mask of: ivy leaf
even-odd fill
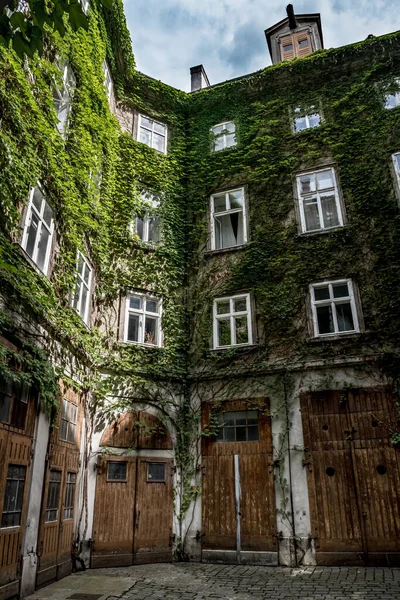
[[[69,14],[69,22],[73,30],[76,31],[80,28],[87,30],[88,28],[88,19],[84,13],[81,5],[78,0],[71,0]]]
[[[52,21],[50,17],[47,13],[42,6],[36,4],[35,11],[33,14],[33,23],[37,26],[41,28],[43,28],[44,24],[45,23],[49,25],[50,26],[52,25]]]
[[[41,28],[36,26],[33,26],[31,30],[30,36],[31,40],[31,47],[33,44],[33,46],[38,52],[40,56],[42,55],[43,51],[43,32]]]
[[[100,0],[103,5],[104,6],[109,9],[111,9],[113,4],[113,0]]]
[[[26,32],[27,27],[28,23],[23,13],[21,12],[16,12],[11,15],[10,20],[11,25],[14,29],[18,29],[19,28],[22,32]]]
[[[24,54],[33,59],[34,52],[37,48],[33,48],[33,44],[28,43],[20,31],[19,31],[14,34],[12,41],[13,48],[17,55],[22,59],[24,58]]]
[[[56,10],[53,14],[53,27],[55,31],[58,31],[62,38],[63,37],[64,37],[66,32],[65,27],[63,20],[63,13],[59,14]]]

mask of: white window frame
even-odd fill
[[[219,123],[211,127],[210,131],[213,136],[213,152],[217,152],[233,147],[237,145],[236,132],[236,125],[234,121],[228,121]],[[214,134],[214,129],[218,127],[229,125],[229,124],[233,124],[234,128],[234,132],[229,132],[227,133],[223,131],[219,134]],[[218,149],[215,148],[215,143],[214,143],[217,138],[223,138],[223,147]],[[234,135],[234,143],[229,146],[226,145],[227,135]]]
[[[88,260],[83,253],[78,250],[77,254],[75,275],[76,277],[74,290],[72,294],[71,303],[73,308],[82,319],[85,324],[88,325],[89,310],[91,299],[91,294],[92,280],[93,270],[92,266]],[[84,265],[88,266],[89,270],[89,279],[87,285],[86,283],[79,272],[78,273],[79,259],[81,257]],[[81,313],[82,292],[83,286],[87,288],[86,304],[83,317]],[[78,282],[79,284],[79,295],[78,302],[76,307],[73,306],[76,293],[76,287]]]
[[[39,184],[38,186],[30,190],[29,200],[25,220],[24,229],[22,237],[21,246],[24,250],[26,252],[29,230],[32,219],[32,212],[36,215],[39,221],[33,252],[31,259],[40,270],[47,276],[48,272],[50,259],[53,244],[54,228],[54,212],[51,206],[48,202]],[[49,235],[43,270],[39,266],[37,263],[37,258],[42,229],[43,227],[48,231]],[[42,195],[42,203],[40,213],[33,204],[33,195],[37,188]],[[46,203],[49,206],[53,213],[53,217],[49,226],[43,219]]]
[[[307,109],[302,111],[301,107],[296,107],[293,112],[293,130],[295,134],[299,133],[308,129],[315,129],[321,125],[322,121],[322,115],[320,110],[317,110],[315,106],[311,106]],[[296,119],[305,119],[306,127],[302,129],[297,130],[296,125]],[[316,125],[310,125],[310,117],[314,116],[318,115],[319,119],[319,123]]]
[[[60,89],[57,84],[54,87],[53,96],[57,96],[60,103],[60,108],[56,110],[58,119],[62,111],[65,110],[65,116],[64,120],[58,120],[56,127],[62,137],[65,138],[68,126],[72,100],[73,98],[76,86],[76,79],[70,64],[66,61],[60,60],[59,65],[62,72],[62,85]]]
[[[168,127],[162,122],[145,115],[139,113],[138,118],[137,141],[153,149],[162,154],[167,155],[168,135]],[[164,127],[165,127],[165,134],[164,149],[163,151],[157,150],[159,149],[153,147],[153,143],[154,123],[156,123]],[[151,145],[149,145],[144,142],[140,140],[140,132],[141,128],[142,128],[151,133]],[[142,126],[142,118],[150,120],[153,124],[151,130],[146,126]],[[157,132],[156,131],[157,135],[162,135]]]
[[[387,110],[391,110],[400,106],[400,78],[395,78],[394,82],[399,86],[399,89],[393,93],[389,93],[385,94],[385,101],[384,108]],[[389,100],[390,96],[394,98],[395,106],[392,106],[388,105]]]
[[[125,306],[124,338],[124,342],[149,347],[162,347],[162,329],[161,325],[162,313],[162,299],[151,294],[147,294],[140,292],[131,291],[127,294]],[[146,315],[156,319],[157,343],[155,344],[149,344],[144,341],[145,325],[145,319]],[[128,338],[129,315],[132,314],[139,316],[139,322],[138,341],[130,340]],[[159,311],[157,314],[146,310],[145,304],[147,300],[153,301],[157,302]],[[139,297],[142,302],[142,309],[134,309],[130,308],[130,297]]]
[[[104,78],[104,85],[109,104],[111,110],[113,110],[115,101],[114,90],[114,86],[110,68],[105,58],[102,67]]]
[[[247,243],[248,239],[247,232],[247,217],[245,191],[243,186],[239,188],[231,189],[226,191],[222,191],[211,195],[210,200],[210,215],[211,237],[211,250],[224,250],[230,248],[237,248]],[[243,244],[239,244],[232,246],[228,246],[216,249],[215,221],[215,217],[225,216],[230,214],[243,212]],[[243,205],[242,209],[226,209],[225,211],[216,213],[214,210],[214,198],[223,194],[225,194],[226,207],[228,204],[229,198],[229,194],[240,190],[242,194]]]
[[[309,291],[311,303],[313,324],[314,333],[314,337],[327,337],[347,335],[357,333],[361,330],[360,329],[357,308],[353,284],[351,279],[342,279],[338,280],[331,280],[310,284]],[[317,306],[331,306],[332,311],[332,315],[335,331],[330,333],[319,333],[317,310]],[[353,330],[339,331],[336,309],[336,305],[345,304],[350,303],[354,327]],[[332,285],[348,284],[349,295],[334,299]],[[326,287],[329,286],[329,294],[330,298],[325,300],[315,300],[314,289],[317,288]]]
[[[252,321],[252,314],[250,293],[245,293],[241,294],[237,294],[233,296],[215,298],[213,304],[213,349],[223,349],[227,348],[248,346],[253,344]],[[236,316],[247,316],[248,342],[239,344],[236,344],[236,332],[234,320]],[[231,344],[222,346],[218,344],[218,321],[227,319],[228,316],[230,320],[230,328]],[[234,312],[234,307],[233,302],[238,299],[246,298],[246,311]],[[229,313],[218,314],[217,309],[217,303],[222,301],[226,302],[229,301],[230,309]]]
[[[392,154],[392,159],[394,171],[395,174],[398,191],[400,193],[400,151]],[[396,157],[399,157],[399,161],[398,162]]]
[[[307,171],[296,174],[296,185],[300,217],[301,231],[306,234],[322,231],[326,231],[336,229],[344,226],[342,206],[340,199],[339,189],[335,167],[331,166],[327,166],[310,171]],[[318,191],[317,189],[313,192],[302,194],[301,189],[301,178],[308,175],[313,175],[315,176],[320,172],[328,171],[329,169],[332,173],[333,187]],[[335,202],[339,224],[329,227],[322,226],[323,222],[323,215],[321,201],[321,195],[325,195],[331,191],[334,193],[335,198]],[[321,227],[317,229],[307,230],[304,209],[304,200],[311,196],[316,197],[319,217]]]
[[[82,10],[86,16],[88,13],[88,12],[90,5],[90,0],[79,0],[80,3],[82,7]]]
[[[144,205],[144,215],[142,219],[143,223],[143,236],[141,239],[137,230],[137,221],[140,217],[136,214],[133,221],[130,224],[129,228],[132,235],[137,235],[141,241],[141,242],[155,245],[160,243],[161,239],[161,225],[160,216],[157,211],[160,203],[160,198],[146,191],[142,191],[140,195]],[[159,237],[159,241],[149,240],[149,226],[151,218],[154,218],[158,216]]]

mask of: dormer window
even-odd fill
[[[146,116],[139,114],[138,135],[138,141],[139,141],[163,154],[167,154],[167,126]]]
[[[301,58],[311,53],[312,49],[311,39],[308,31],[303,30],[292,34],[283,36],[280,40],[281,44],[281,48],[282,60],[290,60],[294,58]]]
[[[304,110],[297,106],[294,110],[293,125],[295,134],[296,133],[310,128],[314,128],[319,126],[321,122],[321,115],[315,106],[310,106],[308,110]]]
[[[228,148],[236,145],[235,127],[235,123],[231,121],[227,122],[224,122],[216,125],[211,128],[211,132],[213,136],[213,150],[214,152]]]

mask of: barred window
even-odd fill
[[[218,415],[218,421],[220,428],[217,437],[217,442],[240,442],[259,441],[258,410],[249,410],[247,411],[237,411],[225,412]]]

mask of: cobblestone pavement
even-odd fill
[[[100,594],[102,599],[115,600],[185,600],[296,600],[300,599],[317,600],[400,600],[400,569],[343,567],[310,567],[298,568],[237,566],[188,563],[177,564],[144,565],[116,568],[91,570],[81,574],[73,575],[41,590],[28,598],[32,600],[65,600],[78,593],[89,595],[84,600],[95,600],[89,594]]]

